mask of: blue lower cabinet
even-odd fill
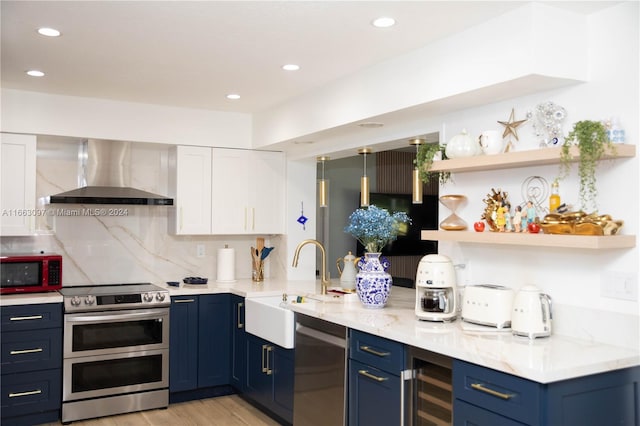
[[[170,320],[170,375],[170,402],[176,402],[227,393],[231,390],[220,389],[208,393],[200,390],[229,385],[230,359],[230,300],[228,294],[204,295],[177,296],[171,297]],[[183,393],[190,391],[202,391],[193,393]]]
[[[383,425],[387,426],[400,425],[401,417],[401,381],[399,376],[384,371],[357,361],[350,358],[349,363],[349,425]]]
[[[453,370],[454,408],[454,426],[469,425],[485,426],[508,425],[550,425],[559,426],[640,425],[640,367],[629,368],[568,380],[546,384],[542,384],[463,361],[455,360]]]
[[[351,329],[349,333],[349,353],[348,368],[349,372],[348,395],[348,416],[350,425],[383,425],[388,426],[401,425],[401,412],[404,408],[401,401],[402,384],[400,376],[405,364],[405,348],[403,344],[398,342],[360,331]]]
[[[0,386],[2,394],[0,412],[2,417],[0,423],[4,426],[18,426],[57,422],[60,417],[62,380],[62,303],[42,304],[8,306],[0,308],[1,322],[1,371]]]
[[[230,343],[231,329],[229,321],[230,303],[229,294],[220,294],[216,295],[201,295],[199,300],[198,325],[198,388],[225,385],[230,384]]]
[[[293,419],[294,360],[294,349],[286,349],[251,334],[246,333],[247,357],[246,380],[245,395],[259,405],[287,423],[292,423]]]
[[[247,344],[246,341],[245,318],[245,300],[243,296],[231,295],[231,318],[230,323],[232,324],[231,337],[231,359],[230,384],[242,394],[246,389]]]

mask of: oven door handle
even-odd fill
[[[130,312],[123,314],[109,314],[81,316],[75,316],[69,319],[70,322],[86,322],[103,321],[118,320],[118,321],[130,319],[139,319],[144,318],[157,319],[162,320],[162,318],[157,318],[160,316],[165,316],[168,314],[164,311],[154,310],[153,311],[137,312]]]

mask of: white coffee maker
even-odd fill
[[[415,312],[418,319],[430,321],[451,321],[456,319],[458,308],[458,298],[456,286],[456,275],[453,263],[448,257],[441,255],[431,254],[423,257],[420,261],[417,269],[416,278],[416,299]]]

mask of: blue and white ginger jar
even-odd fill
[[[392,282],[392,278],[390,274],[385,271],[389,265],[385,258],[381,263],[381,253],[365,253],[364,259],[358,262],[359,271],[356,275],[356,292],[363,305],[368,308],[383,308],[386,304],[391,290]],[[386,262],[386,267],[383,263]]]

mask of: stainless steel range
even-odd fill
[[[169,314],[170,298],[167,290],[152,284],[144,283],[62,288],[61,292],[64,300],[64,342],[62,422],[66,422],[168,406],[169,364]]]

